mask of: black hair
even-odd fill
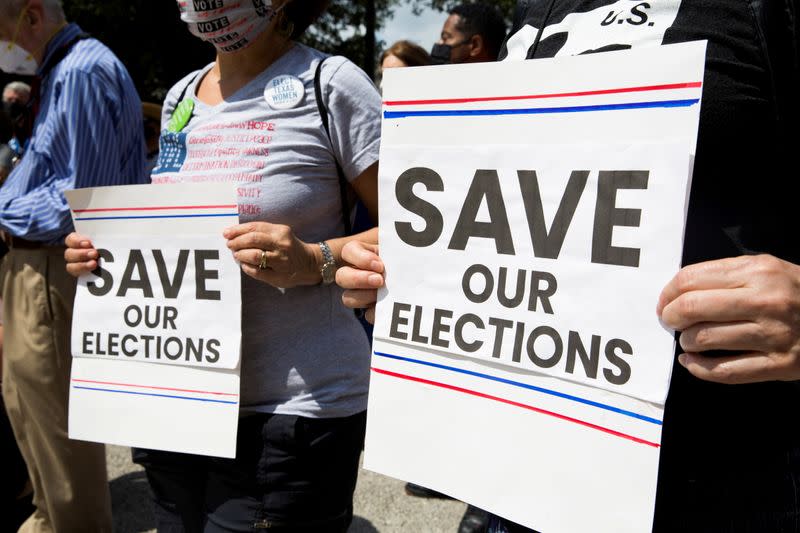
[[[294,27],[293,31],[291,35],[291,39],[295,40],[301,37],[305,32],[324,12],[330,4],[330,0],[289,0],[284,7],[284,11],[289,20],[293,23]]]
[[[507,28],[506,23],[501,13],[494,5],[478,2],[473,3],[463,3],[450,10],[450,15],[456,15],[460,18],[457,29],[469,37],[480,34],[484,39],[489,53],[496,58],[499,54],[506,35]]]

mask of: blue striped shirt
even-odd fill
[[[77,42],[70,51],[42,80],[40,107],[31,138],[23,157],[0,190],[0,228],[18,237],[45,243],[61,243],[72,228],[69,208],[63,192],[70,189],[127,184],[146,183],[149,179],[145,173],[145,151],[141,103],[132,81],[124,66],[105,45],[94,39],[85,39]],[[43,63],[64,45],[83,32],[76,24],[69,24],[51,39],[46,48]]]

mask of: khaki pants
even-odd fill
[[[111,532],[111,511],[103,445],[71,440],[67,436],[67,416],[71,362],[70,339],[72,311],[76,282],[66,271],[62,248],[50,247],[31,250],[17,248],[10,251],[0,267],[0,285],[2,289],[4,332],[2,393],[15,436],[25,460],[34,489],[34,503],[37,511],[20,527],[20,532],[53,532],[58,533]]]

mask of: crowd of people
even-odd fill
[[[365,309],[368,320],[386,273],[377,240],[381,100],[377,86],[353,63],[297,42],[328,6],[328,0],[176,2],[190,33],[216,47],[216,60],[178,80],[161,104],[142,103],[122,62],[105,46],[66,19],[59,0],[0,0],[0,70],[34,80],[9,84],[3,91],[3,107],[13,131],[0,153],[0,223],[5,249],[0,267],[2,386],[0,428],[4,457],[0,530],[31,532],[111,532],[112,520],[103,445],[67,438],[71,322],[76,280],[98,268],[99,255],[90,236],[74,233],[64,190],[100,186],[227,181],[239,184],[240,222],[222,235],[242,269],[241,407],[235,460],[134,448],[133,460],[144,467],[153,496],[158,531],[207,531],[346,532],[353,518],[353,498],[366,423],[370,346],[353,308]],[[430,53],[408,40],[393,44],[380,59],[381,69],[503,60],[514,61],[708,39],[707,70],[682,269],[653,304],[655,314],[681,334],[665,416],[654,532],[800,532],[800,427],[793,422],[794,404],[800,397],[800,243],[791,228],[798,188],[793,156],[800,143],[800,6],[796,0],[767,0],[756,5],[719,0],[637,3],[621,0],[519,1],[510,31],[495,5],[472,1],[452,8]],[[268,157],[270,163],[230,175],[203,161],[212,156],[189,149],[190,138],[212,134],[224,139],[243,122],[275,124],[268,146],[231,140],[229,157]],[[458,533],[531,531],[469,505]],[[284,84],[305,89],[296,99],[273,106],[264,88]],[[374,223],[365,231],[352,231],[352,206],[359,201]],[[662,32],[636,30],[655,15],[672,22]],[[405,492],[417,497],[447,497],[410,483]],[[610,15],[636,14],[609,28]],[[211,31],[208,21],[225,20]]]

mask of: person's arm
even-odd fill
[[[680,332],[680,345],[685,352],[679,356],[679,362],[698,378],[719,383],[736,384],[780,380],[800,380],[800,266],[766,255],[731,258],[685,266],[663,290],[656,311],[667,326]],[[702,353],[711,350],[726,350],[740,352],[730,356],[707,356]]]
[[[67,248],[65,252],[66,268],[67,272],[76,277],[90,273],[97,268],[99,255],[89,237],[73,232],[66,237],[65,244]],[[163,103],[162,112],[162,130],[165,130],[177,104],[178,97],[192,80],[196,78],[197,70],[187,75],[169,90]],[[149,176],[145,176],[145,180],[149,180]]]
[[[112,87],[105,77],[81,71],[68,73],[63,80],[57,102],[49,111],[44,123],[40,125],[38,134],[44,137],[33,143],[12,175],[44,175],[43,184],[24,194],[13,195],[12,181],[8,183],[6,195],[0,194],[0,224],[10,233],[33,241],[52,242],[64,236],[64,229],[70,226],[70,211],[63,192],[69,189],[120,184],[131,180],[120,175],[121,161],[139,156],[132,151],[145,148],[137,143],[122,143],[120,139],[127,136],[125,128],[142,128],[140,115],[138,123],[121,114],[119,88]],[[39,146],[48,149],[47,153],[39,152]]]
[[[323,97],[329,110],[332,149],[348,181],[368,210],[374,222],[378,220],[378,157],[380,138],[380,122],[381,100],[374,85],[358,67],[343,59],[330,58],[324,65],[322,71]],[[241,263],[243,272],[259,280],[281,288],[318,284],[322,280],[320,270],[323,263],[323,255],[317,243],[306,243],[298,240],[289,226],[254,222],[229,228],[224,235],[237,260]],[[377,244],[377,227],[360,234],[325,240],[337,263],[341,263],[341,250],[348,242],[356,240]],[[263,251],[266,251],[266,269],[259,269]]]
[[[8,144],[2,144],[0,147],[0,185],[1,187],[13,168],[13,162],[15,155],[13,151]]]
[[[297,238],[289,226],[264,222],[252,222],[239,225],[226,229],[223,235],[228,241],[228,246],[234,253],[235,259],[241,263],[242,272],[258,280],[282,288],[319,284],[322,280],[321,269],[324,261],[319,244],[304,242]],[[352,182],[353,187],[373,217],[377,220],[377,163],[370,167]],[[377,244],[377,227],[359,234],[326,240],[337,263],[342,264],[342,249],[350,241],[360,241]],[[266,254],[267,269],[259,269],[264,250]]]
[[[378,222],[378,163],[374,164],[365,170],[361,175],[350,183],[358,197],[367,209],[373,224]],[[377,245],[378,239],[378,230],[377,226],[362,233],[345,237],[326,240],[338,264],[342,264],[342,249],[350,241],[361,241]],[[318,267],[322,266],[322,257],[318,245],[313,250],[317,256]]]
[[[0,191],[0,227],[11,234],[33,241],[46,242],[54,242],[63,236],[65,228],[69,227],[70,213],[63,191],[73,187],[74,176],[54,176],[45,184],[25,194],[15,195],[12,189],[14,173],[11,173],[11,179]],[[42,169],[43,165],[37,153],[23,158],[15,170],[22,173],[34,172]]]

